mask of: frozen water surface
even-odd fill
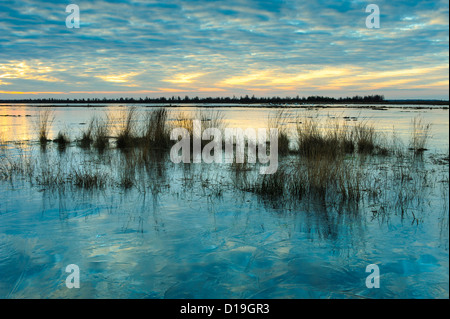
[[[413,118],[420,114],[425,122],[432,123],[432,136],[422,160],[416,163],[422,185],[414,185],[413,191],[421,191],[405,203],[398,204],[400,184],[391,185],[381,199],[371,200],[370,195],[357,205],[332,203],[318,199],[298,201],[292,198],[267,198],[236,188],[229,164],[173,164],[167,155],[142,170],[133,168],[133,187],[123,187],[118,185],[128,164],[127,155],[116,149],[107,150],[102,154],[81,149],[72,143],[63,153],[50,143],[45,152],[40,149],[33,124],[38,108],[31,105],[2,105],[0,111],[2,158],[28,158],[37,172],[50,167],[65,174],[88,162],[115,176],[103,188],[85,189],[59,183],[55,188],[24,174],[0,180],[0,298],[449,298],[448,231],[448,109],[421,109],[392,107],[385,110],[332,108],[313,111],[289,109],[286,116],[293,119],[300,112],[315,116],[340,117],[354,123],[365,120],[374,123],[376,129],[390,136],[393,130],[407,144]],[[119,104],[102,107],[55,107],[55,118],[50,134],[53,139],[60,129],[65,129],[74,140],[92,116],[112,115],[124,109]],[[224,114],[226,125],[232,127],[267,127],[267,118],[274,109],[231,107],[218,107]],[[65,284],[66,277],[65,266],[76,263],[80,269],[80,289],[68,289]],[[380,289],[368,289],[365,284],[368,264],[378,264],[380,271]],[[395,158],[373,159],[378,170],[372,183],[377,183],[376,175],[391,171]],[[194,107],[178,109],[187,113],[194,111]],[[144,112],[153,109],[139,106],[138,110]],[[120,168],[113,172],[108,171],[108,167]]]

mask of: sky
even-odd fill
[[[45,98],[72,98],[204,96],[305,96],[316,95],[337,97],[359,95],[382,94],[388,99],[449,99],[449,1],[308,0],[206,0],[192,1],[170,0],[161,1],[127,0],[101,1],[75,0],[71,1],[1,0],[0,5],[0,99]],[[70,4],[77,4],[80,10],[80,28],[66,28],[66,6]],[[380,28],[366,27],[366,6],[376,4],[380,11]]]

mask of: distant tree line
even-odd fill
[[[238,97],[191,97],[187,96],[183,97],[178,96],[153,98],[148,97],[142,98],[129,98],[125,97],[115,98],[102,98],[60,99],[56,98],[34,99],[28,99],[0,100],[0,103],[49,103],[58,104],[85,103],[89,104],[106,103],[118,103],[137,104],[141,103],[150,104],[176,104],[199,103],[222,104],[298,104],[319,103],[374,103],[385,102],[384,95],[355,96],[351,97],[343,97],[337,98],[321,96],[298,97],[250,97],[247,95]]]
[[[123,97],[117,98],[102,98],[60,99],[56,98],[30,99],[22,99],[0,100],[0,103],[20,103],[65,104],[109,104],[113,103],[118,104],[170,104],[174,105],[181,104],[200,104],[204,103],[211,104],[266,104],[270,105],[293,104],[370,104],[374,103],[411,104],[425,104],[448,105],[448,101],[438,100],[385,100],[384,95],[374,95],[346,97],[335,98],[322,96],[297,97],[258,97],[245,95],[238,97],[191,97],[187,96],[183,97],[178,96],[153,98],[148,97],[142,98]]]

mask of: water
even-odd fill
[[[378,130],[389,136],[393,129],[407,145],[412,119],[420,113],[424,121],[433,123],[432,134],[425,157],[418,165],[421,172],[426,171],[426,187],[417,187],[422,193],[405,204],[406,212],[401,212],[388,191],[385,199],[376,201],[366,200],[357,206],[341,204],[332,205],[319,199],[300,203],[287,198],[274,200],[236,189],[233,183],[233,174],[225,164],[184,166],[171,163],[167,158],[151,164],[148,170],[133,170],[134,186],[130,188],[120,187],[116,182],[122,180],[120,171],[112,183],[103,188],[90,190],[67,186],[48,187],[25,175],[0,181],[0,298],[376,298],[448,298],[448,164],[439,164],[434,159],[448,155],[448,109],[433,110],[390,108],[384,111],[367,109],[321,109],[306,114],[323,117],[350,117],[350,124],[365,120],[372,121]],[[129,158],[117,150],[110,150],[101,155],[93,151],[84,151],[73,144],[62,154],[51,144],[44,154],[36,143],[33,125],[37,110],[35,106],[0,106],[0,116],[4,154],[21,155],[36,161],[38,173],[42,162],[66,172],[88,163],[100,163],[127,170]],[[124,109],[118,105],[91,108],[61,107],[55,109],[55,120],[50,134],[53,138],[61,128],[66,128],[72,138],[77,137],[92,115],[114,115]],[[268,116],[275,110],[237,107],[221,107],[228,127],[266,127]],[[64,283],[68,275],[64,269],[71,263],[80,267],[80,289],[68,289]],[[380,271],[380,289],[368,289],[365,284],[368,264],[378,264]],[[375,159],[380,172],[391,170],[394,164],[388,159]],[[287,116],[292,117],[303,110],[290,110]],[[182,112],[192,112],[195,108],[182,108]],[[152,108],[140,107],[139,111],[146,112]]]

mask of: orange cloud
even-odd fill
[[[66,92],[45,92],[41,91],[37,92],[30,92],[12,91],[0,91],[1,94],[15,94],[19,95],[24,94],[30,94],[34,95],[43,94],[69,94]]]
[[[7,63],[0,64],[0,78],[11,79],[22,79],[37,80],[47,82],[55,82],[62,81],[49,74],[56,71],[66,71],[63,69],[55,69],[49,66],[44,66],[42,62],[27,62],[15,61],[11,61]],[[0,84],[6,85],[10,83],[0,82]]]
[[[192,83],[194,79],[195,79],[204,75],[206,74],[204,73],[193,73],[189,74],[183,73],[181,74],[177,74],[172,77],[173,78],[161,80],[161,81],[177,84],[183,84]]]
[[[113,74],[101,75],[95,76],[107,82],[108,82],[120,84],[127,84],[124,86],[137,86],[136,84],[130,83],[130,78],[134,77],[140,74],[141,73],[135,72],[130,72],[132,73]]]

